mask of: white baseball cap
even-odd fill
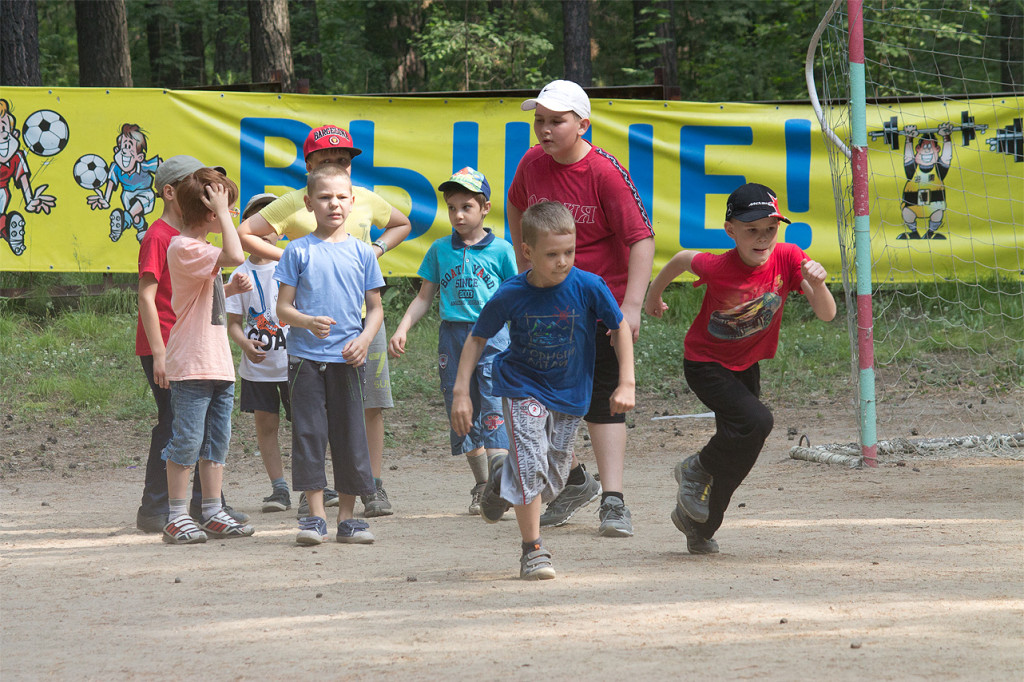
[[[581,118],[589,119],[591,115],[590,100],[581,86],[574,82],[565,80],[555,80],[545,86],[536,98],[526,100],[521,105],[521,109],[526,111],[535,109],[539,105],[556,112],[572,111]]]

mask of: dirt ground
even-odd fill
[[[789,459],[790,430],[818,443],[856,440],[851,420],[822,419],[822,408],[776,411],[776,428],[749,479],[739,488],[719,535],[720,556],[691,556],[669,518],[676,487],[669,469],[683,454],[695,450],[711,432],[710,419],[651,420],[677,407],[644,404],[630,419],[626,495],[637,534],[631,539],[598,538],[595,503],[578,514],[568,526],[544,532],[559,576],[538,584],[518,580],[519,540],[512,514],[494,526],[466,514],[472,480],[465,462],[444,455],[444,434],[425,437],[413,427],[414,415],[395,412],[387,418],[398,445],[387,450],[385,481],[398,513],[370,523],[378,541],[370,547],[326,544],[316,549],[296,547],[294,511],[262,515],[258,505],[269,484],[240,417],[225,486],[230,503],[253,516],[254,538],[175,548],[134,529],[149,426],[114,421],[83,426],[74,417],[30,422],[2,413],[0,439],[0,675],[5,681],[43,679],[268,679],[314,675],[320,679],[623,679],[944,679],[1003,680],[1024,678],[1024,461],[978,454],[885,461],[878,469],[849,469]],[[997,431],[1021,430],[1019,404],[989,407]],[[943,420],[923,421],[912,426],[923,435],[937,435]],[[582,433],[579,450],[585,462],[594,463]]]

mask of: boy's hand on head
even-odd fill
[[[813,260],[805,259],[801,263],[801,271],[803,279],[807,281],[811,286],[815,288],[824,283],[827,276],[827,272],[821,264]]]
[[[228,199],[229,195],[226,187],[218,183],[212,183],[204,187],[204,192],[201,198],[204,204],[212,211],[219,215],[228,211]]]
[[[254,339],[246,338],[244,343],[240,344],[242,350],[251,363],[258,364],[262,363],[267,355],[258,339]]]
[[[330,329],[332,325],[336,324],[336,321],[327,316],[315,316],[312,320],[309,329],[317,338],[324,339],[328,337],[330,333]]]
[[[610,406],[610,413],[613,415],[630,411],[635,407],[635,387],[618,385],[609,400]]]
[[[451,410],[451,422],[452,430],[460,436],[464,436],[468,434],[472,425],[472,403],[468,396],[459,394],[461,395],[454,395]]]
[[[406,335],[400,332],[396,332],[390,339],[388,347],[389,355],[394,358],[397,358],[404,354],[407,337]]]
[[[346,344],[342,351],[342,356],[348,365],[358,367],[363,365],[366,361],[368,353],[369,339],[365,340],[360,336]]]

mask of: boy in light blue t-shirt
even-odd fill
[[[320,545],[327,537],[326,515],[324,510],[325,450],[330,445],[335,487],[339,494],[337,542],[371,544],[374,539],[365,521],[353,519],[355,497],[375,493],[363,413],[363,372],[370,344],[383,320],[380,291],[385,283],[372,248],[346,232],[345,222],[354,204],[352,185],[346,168],[331,163],[312,170],[307,177],[306,207],[316,216],[317,228],[312,234],[289,242],[273,276],[279,283],[277,311],[279,320],[290,327],[287,340],[289,360],[288,376],[292,408],[292,489],[306,493],[310,514],[299,519],[298,545]],[[360,311],[365,300],[365,326]]]
[[[438,368],[447,414],[451,415],[452,393],[463,345],[484,306],[502,283],[516,274],[515,256],[511,244],[495,235],[482,224],[490,208],[490,188],[484,174],[467,166],[437,187],[444,195],[453,229],[451,235],[436,240],[430,247],[417,273],[422,279],[420,290],[403,317],[389,343],[389,353],[396,358],[404,353],[409,330],[430,310],[435,295],[440,291],[441,324],[439,329]],[[473,373],[470,392],[473,406],[473,423],[468,434],[460,435],[449,431],[452,456],[465,455],[475,478],[475,485],[471,491],[470,514],[479,514],[481,500],[487,477],[489,459],[507,453],[508,443],[500,399],[491,392],[491,363],[496,354],[507,348],[509,341],[507,330],[502,329],[487,343]]]

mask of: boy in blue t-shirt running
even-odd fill
[[[543,546],[540,536],[541,504],[556,498],[567,482],[577,429],[590,404],[594,366],[596,322],[600,319],[608,329],[619,364],[618,384],[608,400],[611,414],[625,413],[634,407],[635,397],[632,333],[608,287],[599,276],[575,268],[576,228],[571,214],[561,203],[544,201],[530,206],[522,215],[523,256],[531,262],[531,269],[506,281],[484,307],[464,347],[453,392],[452,429],[463,435],[472,427],[471,373],[489,338],[510,323],[510,346],[493,360],[492,376],[494,393],[503,397],[503,406],[511,441],[510,456],[493,458],[481,505],[481,517],[495,524],[512,504],[523,540],[520,577],[529,580],[555,578],[550,552]]]
[[[501,283],[517,274],[514,251],[510,243],[495,236],[483,223],[491,207],[489,183],[481,172],[466,166],[437,188],[444,196],[453,230],[451,234],[432,243],[417,273],[422,279],[419,293],[410,304],[389,342],[389,353],[396,358],[405,352],[408,332],[429,310],[439,289],[441,318],[438,347],[438,370],[447,413],[451,416],[452,392],[464,343],[485,304],[493,295]],[[493,395],[491,388],[491,365],[495,356],[509,346],[508,332],[503,328],[487,342],[471,376],[472,424],[467,434],[449,433],[452,456],[465,455],[475,478],[475,485],[471,491],[470,514],[477,515],[488,475],[489,458],[507,455],[508,444],[500,398]]]

